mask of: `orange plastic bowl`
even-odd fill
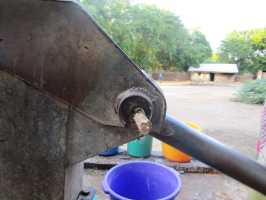
[[[174,161],[182,163],[190,162],[192,159],[192,157],[173,147],[165,143],[162,143],[162,151],[165,158],[171,161]],[[202,130],[202,128],[197,124],[193,122],[189,121],[185,123],[192,128],[196,129],[201,132]]]

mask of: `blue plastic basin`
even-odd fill
[[[107,172],[103,182],[103,189],[105,193],[109,194],[112,200],[174,200],[178,194],[181,188],[181,180],[178,173],[174,170],[170,168],[160,164],[146,161],[134,161],[123,164],[118,165]]]

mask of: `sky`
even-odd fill
[[[243,30],[266,27],[266,0],[133,0],[133,2],[138,3],[154,4],[160,7],[160,8],[169,10],[173,12],[180,17],[185,26],[189,29],[197,29],[205,34],[214,51],[219,47],[221,41],[225,38],[227,34],[235,30]]]

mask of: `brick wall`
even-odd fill
[[[210,73],[203,73],[193,72],[195,73],[191,73],[191,81],[196,82],[210,82]],[[222,74],[216,73],[214,79],[213,83],[214,82],[235,82],[236,80],[236,75],[230,74]]]
[[[162,72],[163,81],[189,81],[190,79],[190,74],[187,72]],[[160,76],[160,73],[152,73],[152,78],[156,80],[159,80]]]
[[[228,74],[215,74],[215,82],[235,82],[236,80],[236,75]]]
[[[203,73],[199,74],[197,73],[181,72],[162,72],[163,81],[181,81],[179,82],[185,81],[189,81],[191,80],[197,82],[204,82],[209,81],[209,73]],[[239,82],[243,82],[251,80],[254,80],[254,75],[250,74],[237,75],[219,74],[215,74],[215,81],[222,82],[228,82],[228,81],[232,82],[236,81]],[[160,73],[155,72],[153,73],[152,74],[152,78],[155,80],[159,80],[160,76]],[[265,77],[266,79],[266,74],[264,71],[263,77]]]
[[[195,73],[191,73],[190,78],[191,76],[191,81],[196,82],[208,82],[210,80],[210,76],[209,73],[201,73],[193,72]]]
[[[244,82],[252,80],[256,79],[255,78],[255,76],[251,74],[244,74],[240,75],[237,75],[236,80],[239,82]]]

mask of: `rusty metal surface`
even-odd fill
[[[119,127],[103,125],[99,123],[96,123],[78,112],[72,111],[70,110],[68,118],[67,133],[67,151],[66,163],[69,165],[74,164],[81,161],[93,156],[110,148],[126,143],[134,138],[138,137],[139,133],[133,130]]]
[[[0,200],[12,200],[16,199],[25,200],[76,200],[72,198],[75,194],[69,194],[66,190],[65,193],[69,196],[64,196],[64,191],[65,177],[68,168],[94,155],[111,147],[120,145],[127,142],[131,139],[137,137],[138,133],[125,128],[103,125],[92,120],[59,102],[35,89],[30,87],[22,81],[6,73],[0,72],[0,174]],[[76,175],[72,179],[79,179]],[[69,180],[71,184],[76,181]],[[72,187],[74,185],[68,185],[67,188]]]
[[[80,185],[79,180],[75,180],[78,163],[87,158],[111,147],[120,145],[138,136],[137,132],[124,126],[115,108],[117,97],[132,88],[137,88],[141,91],[146,91],[153,108],[151,120],[153,126],[151,131],[159,131],[164,119],[166,107],[164,98],[160,91],[112,41],[99,27],[82,7],[73,1],[21,0],[0,1],[0,160],[0,200],[7,200],[19,199],[24,200],[74,200],[77,196]],[[65,179],[67,183],[64,191]]]
[[[164,116],[165,108],[165,104],[163,96],[160,92],[146,76],[128,58],[110,39],[96,24],[86,11],[75,2],[67,1],[16,0],[0,1],[0,70],[16,75],[30,85],[60,100],[61,102],[72,105],[78,111],[83,113],[92,119],[101,123],[114,126],[123,126],[114,110],[114,103],[117,96],[124,91],[133,87],[146,88],[153,97],[152,101],[157,103],[159,111],[157,114],[157,119],[154,124],[157,126],[162,123]]]
[[[67,109],[59,105],[52,99],[29,87],[21,81],[7,74],[0,72],[0,163],[0,200],[64,200],[65,162],[66,136]]]
[[[145,88],[149,93],[149,97],[154,106],[155,110],[152,120],[154,130],[159,130],[165,114],[165,102],[161,93],[153,84],[126,56],[95,23],[90,17],[87,12],[74,2],[27,0],[10,0],[8,1],[0,1],[0,127],[0,200],[7,200],[19,199],[24,200],[74,200],[79,187],[79,183],[72,174],[71,166],[76,166],[81,161],[110,147],[119,145],[139,135],[134,131],[123,127],[118,114],[115,110],[116,96],[132,88]],[[65,177],[67,177],[67,191],[64,192]]]

